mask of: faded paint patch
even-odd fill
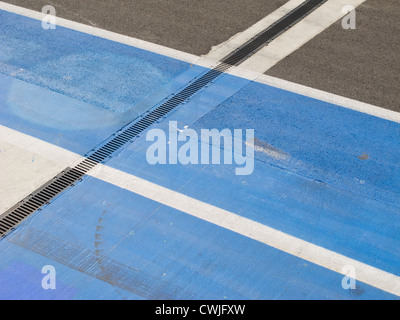
[[[286,160],[290,159],[290,155],[287,153],[263,141],[257,138],[255,138],[249,140],[245,142],[246,145],[252,147],[255,151],[264,153],[268,156],[277,160]]]

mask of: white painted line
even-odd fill
[[[282,34],[241,64],[242,67],[251,70],[264,73],[280,61],[312,39],[337,21],[346,14],[342,12],[342,8],[347,5],[353,5],[355,8],[367,0],[329,0],[314,11],[287,31]]]
[[[264,225],[222,209],[132,175],[104,165],[99,165],[90,171],[89,175],[167,206],[257,241],[325,268],[344,275],[343,267],[350,265],[356,269],[357,280],[398,296],[400,296],[400,277],[352,259]],[[41,158],[59,161],[63,164],[79,161],[82,157],[67,150],[0,125],[0,133],[1,141],[6,142],[29,152],[34,151],[40,154]],[[1,167],[2,171],[8,168]]]
[[[398,296],[400,296],[400,277],[373,267],[324,248],[282,232],[246,218],[177,192],[163,187],[140,178],[107,166],[101,165],[91,170],[90,175],[109,183],[190,215],[239,234],[257,241],[325,268],[344,275],[343,268],[346,266],[352,266],[356,269],[357,280]]]
[[[42,141],[3,126],[0,126],[0,206],[0,215],[9,209],[77,160],[80,156],[66,150],[47,144]]]
[[[400,123],[400,113],[382,108],[355,100],[347,98],[280,79],[264,75],[263,72],[249,69],[242,65],[235,67],[226,72],[232,75],[259,82],[285,90],[338,105],[347,108],[395,122]],[[145,50],[205,67],[210,68],[218,64],[218,60],[224,53],[223,45],[216,47],[208,56],[200,57],[190,54],[134,38],[126,36],[61,18],[57,18],[57,25],[107,39],[113,41],[143,49]],[[291,0],[273,13],[254,25],[249,30],[235,36],[229,41],[225,43],[227,47],[235,48],[248,40],[257,33],[262,30],[261,28],[278,19],[301,3],[304,0]],[[0,1],[0,9],[25,16],[34,19],[41,20],[45,15],[41,13],[6,3]],[[350,4],[355,2],[355,0],[339,0]],[[366,0],[356,0],[361,3]],[[337,0],[328,0],[331,1],[339,1]],[[210,57],[219,58],[214,59]]]
[[[0,141],[17,147],[26,151],[30,153],[36,153],[47,158],[48,160],[62,163],[64,169],[66,167],[71,165],[83,158],[83,157],[75,153],[55,145],[49,143],[39,139],[2,125],[0,125]]]

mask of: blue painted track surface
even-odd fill
[[[396,275],[400,277],[400,125],[313,99],[233,76],[225,75],[170,114],[163,122],[153,126],[167,130],[168,121],[177,121],[180,128],[254,129],[257,140],[269,152],[256,152],[254,174],[247,176],[235,176],[236,165],[148,165],[145,152],[151,144],[142,136],[106,164],[112,167],[237,214]],[[326,299],[397,299],[397,297],[358,281],[355,290],[344,290],[341,285],[342,275],[148,199],[95,178],[87,177],[81,183],[65,192],[43,210],[34,214],[9,236],[0,241],[0,299]],[[45,32],[38,21],[0,11],[0,124],[22,132],[83,155],[166,96],[203,72],[204,68],[63,28]],[[43,265],[55,265],[57,273],[58,290],[44,291],[41,286]]]

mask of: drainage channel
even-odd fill
[[[141,134],[151,126],[165,118],[170,112],[185,102],[218,78],[222,74],[233,66],[237,66],[313,11],[328,0],[309,0],[304,2],[275,23],[264,30],[221,60],[217,66],[190,82],[181,90],[162,101],[157,105],[113,135],[99,146],[85,155],[83,159],[75,165],[66,169],[21,201],[0,216],[0,236],[5,237],[17,227],[22,221],[35,212],[39,211],[59,195],[82,180],[88,172],[100,163],[104,163],[122,149],[127,144],[134,141]]]

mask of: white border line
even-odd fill
[[[400,277],[370,266],[269,227],[171,190],[134,176],[100,164],[88,174],[92,176],[186,213],[265,244],[336,272],[345,275],[342,270],[345,265],[353,265],[357,272],[357,280],[396,295],[400,297]],[[253,80],[325,101],[337,104],[347,108],[363,112],[400,123],[400,114],[384,109],[328,93],[257,73],[237,67],[232,73]],[[197,64],[201,61],[208,61],[193,55],[137,39],[67,20],[58,18],[57,24],[64,27],[157,53],[184,61]],[[2,133],[8,132],[2,136],[11,138],[14,134],[19,136],[16,140],[12,137],[12,142],[24,148],[33,147],[36,153],[39,149],[46,157],[59,159],[58,155],[74,160],[79,156],[68,151],[0,125]],[[0,9],[32,18],[40,20],[46,15],[31,10],[0,2]]]
[[[395,122],[400,123],[400,113],[369,104],[323,91],[266,75],[260,72],[256,72],[239,66],[231,69],[228,73],[232,75],[272,86],[288,91],[334,104],[343,107]],[[57,25],[81,32],[138,48],[208,68],[211,68],[219,63],[215,59],[211,59],[207,56],[201,57],[138,39],[90,26],[57,17]],[[275,18],[279,19],[288,10],[300,2],[300,0],[291,0],[272,14],[268,16],[249,29],[248,33],[234,36],[231,40],[233,46],[238,45],[239,41],[243,41],[249,37],[257,31]],[[6,11],[42,21],[45,14],[13,5],[0,1],[0,10]],[[222,49],[214,48],[215,52]]]
[[[100,165],[92,170],[89,175],[162,204],[246,237],[257,241],[340,274],[347,276],[343,269],[347,266],[352,266],[355,270],[357,280],[400,297],[400,277],[337,253],[285,233],[262,224],[182,194],[113,168],[104,165]]]
[[[263,74],[261,74],[255,81],[298,94],[336,105],[380,118],[394,122],[400,123],[400,113],[356,100],[337,95],[320,90],[309,87],[284,80]]]
[[[316,245],[236,214],[201,201],[135,176],[110,167],[100,164],[87,173],[91,176],[159,203],[236,233],[310,262],[340,274],[346,275],[343,268],[350,265],[355,268],[357,280],[400,297],[400,277]],[[70,151],[4,126],[0,125],[0,140],[26,150],[33,151],[46,159],[57,161],[62,158],[66,162],[80,161],[83,157]]]

